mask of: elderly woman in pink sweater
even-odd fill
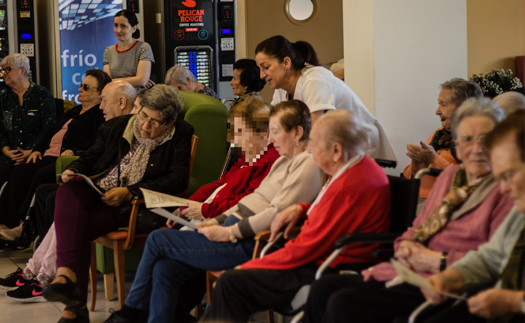
[[[510,211],[513,204],[512,200],[501,193],[498,184],[491,173],[488,154],[483,145],[484,136],[505,116],[501,108],[487,99],[471,98],[461,105],[452,119],[452,135],[455,141],[458,158],[462,160],[462,164],[448,167],[438,178],[422,211],[415,220],[412,227],[396,240],[394,247],[397,260],[407,267],[425,276],[440,272],[470,251],[487,242]],[[382,263],[362,272],[362,276],[358,275],[326,276],[313,284],[305,310],[304,322],[343,322],[348,319],[352,322],[391,322],[398,317],[406,317],[425,300],[419,289],[403,282],[397,275],[391,263]],[[373,310],[381,307],[381,311]]]

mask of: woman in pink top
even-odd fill
[[[483,97],[482,92],[480,88],[476,83],[459,78],[455,78],[440,85],[441,90],[438,99],[438,107],[435,113],[440,118],[442,127],[438,128],[424,143],[420,141],[420,145],[410,144],[407,145],[407,156],[411,159],[411,163],[405,167],[403,173],[406,178],[413,178],[418,171],[425,168],[429,168],[444,169],[450,166],[458,163],[457,159],[454,152],[454,144],[452,140],[451,127],[451,122],[453,114],[464,101],[471,97]],[[420,192],[419,198],[423,201],[427,198],[435,182],[435,178],[431,176],[424,176],[421,181]]]
[[[451,127],[458,158],[462,161],[462,165],[455,165],[448,168],[439,176],[422,211],[415,220],[412,227],[395,241],[395,256],[400,263],[424,276],[440,272],[470,251],[487,242],[512,208],[513,202],[509,197],[503,195],[491,172],[488,155],[482,144],[485,136],[504,116],[502,109],[487,99],[470,98],[460,107],[452,119]],[[312,285],[305,311],[305,322],[334,322],[335,318],[351,318],[353,322],[391,322],[397,317],[406,317],[419,305],[425,301],[420,289],[409,285],[397,278],[397,274],[390,263],[382,263],[362,272],[363,277],[359,275],[345,275],[324,277]],[[381,311],[373,310],[381,307]]]

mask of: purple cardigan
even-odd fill
[[[427,247],[432,250],[442,252],[448,252],[447,267],[464,256],[471,250],[477,249],[479,245],[487,242],[513,207],[513,200],[500,192],[499,186],[492,175],[476,190],[460,208],[453,213],[451,220],[443,229],[428,240]],[[412,241],[413,231],[422,224],[441,203],[451,186],[454,175],[460,166],[456,165],[446,168],[438,178],[430,193],[423,209],[413,222],[413,226],[395,241],[394,247],[396,251],[402,241],[407,240]],[[362,272],[365,281],[373,279],[380,281],[387,281],[396,278],[397,274],[391,263],[382,263]],[[431,273],[419,273],[426,277]]]

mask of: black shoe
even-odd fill
[[[81,297],[79,288],[77,283],[72,282],[70,278],[64,275],[60,275],[57,277],[63,277],[66,281],[66,283],[59,283],[51,284],[43,288],[43,297],[47,300],[53,302],[60,302],[68,306],[73,306],[78,305],[81,301]]]
[[[42,287],[39,285],[37,280],[33,279],[28,281],[25,285],[14,290],[8,291],[5,294],[8,298],[16,301],[29,303],[30,302],[47,302],[42,295]]]
[[[136,322],[136,320],[132,318],[126,318],[119,315],[119,311],[114,311],[113,309],[109,309],[111,314],[109,318],[102,323],[132,323]]]
[[[10,274],[3,278],[0,278],[0,288],[10,291],[26,285],[27,281],[28,281],[23,275],[23,271],[20,267],[16,271]]]
[[[88,309],[86,307],[82,308],[67,307],[63,310],[68,311],[70,311],[76,314],[76,316],[74,319],[64,318],[62,316],[58,323],[88,323],[90,322]]]

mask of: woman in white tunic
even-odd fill
[[[366,108],[360,99],[345,83],[338,79],[328,70],[320,65],[316,52],[309,43],[302,41],[291,43],[283,36],[274,36],[260,43],[256,48],[256,61],[261,71],[261,77],[275,90],[273,98],[272,105],[291,99],[301,100],[309,106],[313,122],[328,109],[344,109],[352,112],[357,122],[361,123],[366,129],[369,136],[369,145],[366,152],[369,157],[378,159],[397,160],[385,132],[377,120]]]

